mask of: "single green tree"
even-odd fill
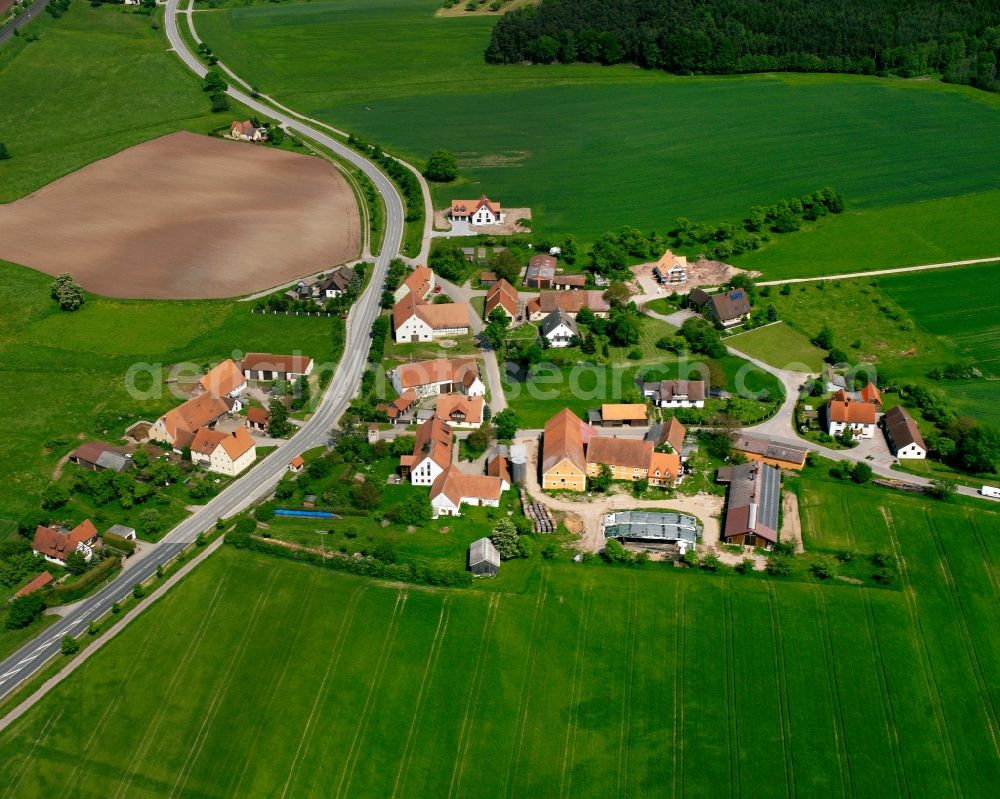
[[[492,422],[496,430],[497,438],[504,440],[513,439],[521,422],[515,410],[508,408],[499,413],[493,418]]]
[[[78,652],[80,648],[79,642],[71,636],[68,635],[63,637],[60,648],[62,654],[67,656],[72,655]]]
[[[88,570],[89,564],[83,553],[79,550],[75,550],[66,556],[65,565],[67,570],[73,575],[82,575]]]
[[[11,158],[9,151],[5,143],[0,142],[0,160],[7,160]]]
[[[429,180],[440,182],[452,182],[458,177],[458,166],[456,158],[450,151],[441,149],[433,152],[428,160],[423,174]]]
[[[503,560],[508,560],[519,556],[518,543],[518,534],[513,522],[508,519],[501,519],[494,527],[489,539],[491,540]]]

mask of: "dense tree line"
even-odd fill
[[[1000,53],[1000,5],[994,0],[832,0],[822,3],[799,0],[546,0],[539,6],[526,6],[506,13],[495,26],[485,56],[490,63],[563,62],[629,63],[679,74],[726,74],[770,71],[835,72],[910,76],[938,72],[948,81],[999,91],[998,60]]]
[[[419,181],[412,171],[386,152],[377,144],[371,145],[361,140],[352,133],[348,139],[348,144],[355,149],[364,154],[381,167],[399,188],[404,195],[406,210],[405,222],[413,222],[422,219],[423,197]]]

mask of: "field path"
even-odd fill
[[[755,282],[759,286],[769,286],[787,284],[861,278],[946,268],[988,263],[1000,262],[1000,257],[987,257],[989,258],[972,259],[940,263],[892,268],[862,272],[844,273],[840,274]]]
[[[571,795],[572,785],[572,770],[575,759],[576,745],[579,720],[579,710],[585,673],[583,666],[583,654],[587,642],[593,586],[588,584],[585,590],[573,669],[573,677],[564,748],[563,764],[560,779],[559,797]]]

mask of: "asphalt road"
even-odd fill
[[[167,534],[158,546],[97,593],[82,601],[57,623],[0,663],[0,699],[15,690],[17,686],[34,675],[59,651],[61,639],[66,635],[78,635],[85,631],[90,620],[101,617],[130,593],[134,584],[146,580],[154,574],[158,565],[167,563],[185,546],[194,541],[198,534],[212,528],[219,518],[228,518],[267,494],[283,475],[291,458],[328,440],[329,433],[359,388],[370,345],[369,331],[380,310],[379,302],[389,261],[398,255],[403,240],[404,217],[403,203],[396,189],[384,174],[363,157],[323,132],[278,111],[234,88],[229,88],[228,95],[267,118],[274,119],[290,131],[307,136],[363,170],[381,194],[386,205],[386,225],[382,253],[377,259],[369,286],[353,307],[348,318],[344,353],[336,371],[314,414],[293,437]],[[169,0],[166,6],[165,29],[171,45],[185,65],[200,76],[206,74],[207,68],[188,51],[177,29],[178,0]]]
[[[35,0],[35,3],[25,12],[10,23],[0,31],[0,44],[2,44],[13,36],[15,29],[20,29],[44,10],[50,0]]]

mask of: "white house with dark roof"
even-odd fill
[[[643,383],[643,395],[652,400],[655,405],[662,408],[703,408],[706,394],[705,381],[685,380],[664,380],[657,383]]]
[[[570,346],[579,335],[578,329],[575,320],[560,308],[551,312],[542,322],[540,326],[540,332],[551,347],[562,348]]]

